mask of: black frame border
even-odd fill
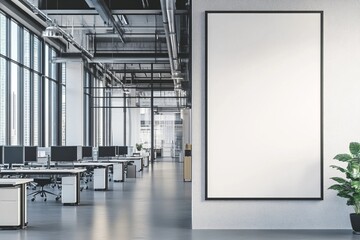
[[[324,49],[323,43],[324,37],[324,11],[205,11],[205,200],[324,200],[324,173],[323,166],[324,168],[323,155],[323,79],[324,53],[323,49]],[[320,15],[320,179],[320,197],[309,198],[307,197],[302,198],[302,197],[270,197],[263,198],[259,197],[233,197],[229,198],[219,197],[209,197],[208,194],[208,126],[208,18],[209,14],[219,14],[217,13],[226,14],[252,14],[257,13],[262,14],[266,13],[273,14],[287,14],[291,13],[300,14],[312,14],[316,13]]]

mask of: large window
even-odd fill
[[[61,85],[61,91],[62,95],[61,100],[61,137],[62,137],[61,141],[61,145],[66,145],[66,133],[65,135],[66,129],[66,88],[65,90],[66,82],[66,65],[64,62],[62,65]]]
[[[19,122],[20,118],[19,117],[20,108],[19,110],[19,89],[20,69],[18,64],[11,62],[10,67],[10,121],[11,137],[10,144],[15,145],[20,144],[20,134],[18,130]],[[18,61],[20,52],[19,51],[19,41],[20,29],[17,23],[11,20],[10,29],[10,36],[11,40],[10,45],[10,56],[12,60]]]
[[[45,126],[45,146],[59,145],[59,137],[58,139],[59,132],[58,130],[60,126],[59,125],[58,113],[59,109],[59,99],[58,95],[59,87],[59,65],[61,64],[52,63],[52,60],[57,54],[55,50],[47,44],[45,46],[45,71],[44,92],[45,100],[44,104]]]
[[[33,137],[33,145],[39,145],[40,143],[39,138],[40,140],[40,130],[39,132],[40,124],[40,92],[41,76],[38,72],[42,71],[41,70],[41,43],[39,39],[35,36],[34,37],[33,59],[33,67],[35,71],[33,75],[33,114],[32,125],[33,133],[32,131]]]
[[[48,146],[61,144],[65,138],[65,132],[58,130],[65,126],[63,115],[59,114],[60,109],[65,109],[64,102],[62,102],[63,95],[59,95],[59,78],[63,83],[61,90],[65,94],[65,76],[62,77],[61,64],[56,64],[52,62],[52,58],[58,54],[54,47],[44,43],[40,38],[13,19],[8,16],[4,13],[0,12],[0,145],[10,144],[13,145],[31,145]],[[43,49],[45,49],[45,54],[43,54]]]
[[[26,68],[26,69],[23,70],[23,117],[24,145],[31,145],[31,131],[30,133],[31,125],[31,100],[30,96],[31,92],[30,83],[30,70]],[[24,54],[23,53],[24,58],[24,65],[29,68],[31,67],[30,64],[30,47],[31,43],[30,38],[30,34],[28,30],[24,30],[24,36],[23,34],[24,40],[23,39],[24,45],[24,50],[23,48]]]
[[[84,88],[84,144],[87,145],[99,146],[112,145],[111,136],[111,111],[109,107],[111,106],[111,101],[110,99],[111,93],[104,83],[106,77],[102,75],[94,68],[94,70],[85,69]]]
[[[90,89],[91,77],[92,77],[91,72],[87,69],[85,69],[84,86],[84,145],[89,146],[91,145],[91,140],[90,136],[91,128],[91,107],[90,109],[91,93]]]
[[[2,145],[6,144],[6,131],[7,103],[6,99],[7,93],[6,89],[7,83],[7,64],[6,60],[2,57],[0,59],[0,145]],[[2,14],[0,12],[0,54],[4,56],[8,55],[7,54],[7,49],[6,45],[7,41],[7,21],[6,17]]]

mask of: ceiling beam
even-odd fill
[[[152,73],[150,72],[157,73],[171,73],[171,70],[169,69],[153,69],[153,71],[150,69],[108,69],[111,71],[115,73]]]
[[[94,9],[73,10],[65,9],[61,9],[49,10],[43,9],[42,11],[48,14],[49,15],[98,15],[98,12]],[[112,15],[161,15],[162,13],[160,9],[159,10],[141,9],[138,9],[134,10],[111,10]],[[184,15],[188,14],[188,10],[176,10],[175,13],[177,15]]]
[[[88,62],[93,63],[119,63],[140,64],[144,64],[155,63],[153,64],[160,63],[169,63],[169,59],[167,58],[150,58],[152,57],[146,58],[135,58],[111,57],[95,57]]]
[[[149,84],[151,83],[151,79],[145,80],[139,80],[135,78],[133,81],[129,80],[127,80],[123,83],[126,84],[134,84],[132,85],[141,84]],[[170,80],[168,79],[166,80],[160,79],[156,78],[158,79],[153,79],[153,84],[158,84],[170,86],[173,86],[173,81],[171,78]]]
[[[133,58],[138,59],[145,58],[143,59],[154,58],[160,58],[158,59],[164,58],[168,59],[168,54],[166,53],[156,53],[152,52],[148,53],[136,52],[138,53],[133,52],[121,53],[116,53],[110,52],[108,53],[96,53],[95,52],[94,57],[99,58],[106,58],[104,57],[111,58]]]
[[[118,22],[116,22],[111,12],[111,11],[103,0],[85,0],[87,4],[91,7],[93,6],[96,10],[100,16],[103,20],[105,24],[111,25],[116,31],[118,35],[120,40],[124,43],[123,31],[120,26]]]

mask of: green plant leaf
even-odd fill
[[[352,181],[351,184],[351,188],[352,186],[355,190],[359,190],[360,188],[360,182],[358,181]],[[360,194],[359,196],[359,201],[360,199]]]
[[[349,149],[351,153],[351,154],[356,155],[358,155],[360,152],[360,143],[356,142],[351,142],[349,145]]]
[[[340,191],[337,195],[337,196],[349,199],[353,197],[349,194],[341,192]]]
[[[353,198],[352,197],[346,202],[348,203],[346,204],[350,206],[355,204],[355,202]]]
[[[348,172],[347,171],[347,170],[341,167],[334,165],[329,166],[333,168],[334,168],[344,173]]]
[[[355,204],[359,203],[360,201],[360,193],[356,193],[354,194],[353,195],[353,199]]]
[[[340,191],[347,189],[342,185],[338,184],[337,184],[335,184],[331,186],[327,189],[335,190]]]
[[[348,154],[339,154],[335,156],[334,159],[344,162],[347,162],[352,159],[352,156]]]
[[[329,178],[341,184],[344,183],[348,183],[347,180],[344,179],[339,177],[331,177],[333,178]]]
[[[360,178],[360,167],[359,163],[355,162],[349,162],[347,169],[347,172],[349,173],[349,177],[348,175],[347,177],[353,180],[356,180]]]

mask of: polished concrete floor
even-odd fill
[[[94,191],[90,188],[81,192],[81,204],[77,206],[62,206],[60,202],[56,202],[50,195],[47,202],[43,202],[39,196],[35,202],[28,201],[28,215],[29,225],[27,229],[21,230],[0,230],[0,240],[80,240],[84,239],[95,240],[130,240],[135,239],[156,240],[216,240],[239,239],[243,240],[282,239],[290,240],[311,239],[332,239],[336,240],[349,239],[360,239],[360,236],[354,235],[350,231],[340,230],[327,231],[323,230],[316,231],[248,230],[191,230],[191,183],[183,183],[182,178],[182,164],[165,158],[165,161],[156,162],[152,167],[147,168],[135,179],[128,179],[123,183],[110,183],[110,191]]]

